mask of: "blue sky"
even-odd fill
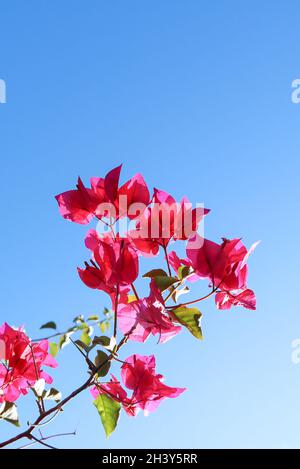
[[[130,419],[123,415],[115,434],[107,441],[88,392],[72,402],[47,430],[48,434],[78,429],[78,436],[55,440],[58,447],[131,448],[300,447],[300,366],[291,362],[291,342],[300,336],[299,280],[299,182],[300,106],[291,102],[291,82],[300,76],[300,65],[297,48],[300,38],[297,2],[179,1],[46,1],[19,2],[13,0],[1,6],[0,55],[0,78],[6,80],[7,104],[0,104],[1,206],[1,321],[26,325],[27,332],[36,338],[40,324],[54,318],[63,329],[76,314],[99,312],[108,302],[102,294],[86,288],[77,277],[76,268],[87,256],[83,241],[86,228],[66,222],[59,215],[53,195],[72,187],[79,173],[86,182],[90,176],[101,176],[120,162],[124,163],[123,178],[142,172],[148,184],[168,191],[178,198],[185,194],[194,202],[203,202],[212,210],[206,221],[206,237],[216,240],[221,237],[243,237],[247,246],[259,239],[263,241],[251,258],[249,284],[257,293],[258,309],[254,312],[238,308],[227,312],[216,311],[213,301],[202,304],[204,341],[199,343],[186,332],[161,347],[153,339],[144,345],[130,345],[124,354],[156,352],[158,371],[166,376],[167,384],[187,387],[188,391],[178,399],[164,402],[156,413],[146,418]],[[59,357],[59,369],[54,373],[55,383],[65,394],[86,377],[80,355],[69,347]],[[29,397],[20,403],[21,421],[26,423],[33,408]],[[0,423],[1,440],[16,432],[8,424]]]

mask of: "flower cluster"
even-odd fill
[[[113,399],[121,404],[128,415],[132,416],[136,416],[138,412],[142,409],[145,415],[156,410],[160,403],[167,397],[174,398],[180,395],[186,389],[170,387],[163,383],[163,376],[155,373],[156,363],[154,355],[148,356],[143,356],[135,354],[127,359],[121,368],[121,375],[124,386],[133,391],[131,397],[128,397],[127,392],[122,386],[118,380],[113,376],[110,382],[98,384],[92,388],[91,392],[95,399],[100,394],[106,393]]]
[[[57,364],[53,357],[48,353],[48,341],[32,342],[22,329],[17,330],[4,323],[0,328],[1,358],[3,361],[0,365],[0,403],[7,402],[14,402],[23,394],[27,394],[29,389],[33,387],[38,380],[42,378],[49,384],[52,382],[52,378],[42,369],[43,366],[56,367]]]
[[[135,354],[123,360],[119,357],[120,349],[129,341],[144,342],[151,336],[155,336],[157,343],[162,344],[176,336],[185,329],[198,339],[202,339],[201,314],[194,304],[214,296],[217,310],[226,310],[238,305],[251,310],[256,310],[256,300],[254,292],[248,288],[248,259],[258,243],[253,244],[248,251],[241,239],[222,239],[220,245],[199,234],[199,226],[210,211],[201,204],[194,207],[185,196],[178,202],[167,192],[154,188],[151,194],[142,175],[137,174],[120,186],[121,165],[110,171],[104,178],[92,177],[88,188],[79,178],[75,189],[64,192],[56,196],[61,215],[67,220],[84,225],[96,219],[102,229],[90,229],[85,236],[85,244],[89,252],[88,260],[77,270],[81,281],[90,288],[104,292],[110,299],[111,309],[104,308],[104,321],[96,315],[75,317],[71,326],[64,332],[56,332],[47,338],[60,337],[57,342],[48,343],[47,339],[32,341],[21,328],[15,329],[5,323],[0,328],[0,419],[19,425],[16,400],[33,389],[40,415],[29,427],[27,431],[0,444],[1,448],[24,437],[42,443],[44,438],[33,437],[32,433],[49,415],[54,415],[80,392],[90,389],[107,436],[116,428],[121,408],[130,416],[136,416],[141,409],[145,415],[156,410],[163,400],[180,396],[186,389],[165,385],[163,375],[156,373],[156,361],[154,355],[144,356]],[[84,356],[88,369],[88,380],[61,401],[61,393],[54,388],[44,389],[45,383],[51,384],[52,379],[44,370],[45,365],[54,368],[57,364],[54,357],[68,342],[72,342]],[[135,283],[140,273],[140,257],[155,258],[161,251],[166,264],[142,274],[149,284],[146,296],[139,295]],[[190,287],[200,280],[206,281],[210,291],[199,298],[178,302],[178,298],[190,293]],[[98,325],[104,335],[112,317],[114,324],[112,336],[95,336],[93,326]],[[119,380],[113,373],[109,380],[103,378],[108,375],[112,363],[122,363]],[[185,242],[185,256],[179,256],[178,250],[170,250],[171,243],[176,244],[181,241]],[[54,321],[42,324],[41,328],[58,329]],[[51,409],[46,409],[44,400],[53,400],[57,403]],[[80,331],[80,339],[73,341],[70,336]],[[123,335],[119,341],[118,332]]]
[[[199,235],[195,234],[189,241],[187,247],[187,259],[179,259],[174,251],[170,253],[169,258],[170,263],[176,272],[181,265],[189,266],[195,274],[193,279],[208,279],[215,292],[216,290],[215,302],[218,309],[228,309],[232,306],[242,306],[249,309],[256,310],[256,300],[254,292],[247,288],[247,280],[248,270],[247,261],[252,251],[254,250],[258,243],[253,244],[248,252],[241,239],[223,239],[223,243],[219,244],[206,239],[199,239]],[[202,246],[197,249],[194,248],[194,244]]]
[[[91,258],[78,272],[81,279],[88,287],[103,291],[110,296],[115,316],[115,322],[127,340],[143,342],[151,335],[158,335],[158,341],[162,344],[179,333],[184,325],[196,337],[201,338],[200,319],[202,314],[194,308],[186,308],[189,304],[203,299],[177,304],[178,295],[189,292],[189,288],[183,286],[186,281],[193,282],[207,278],[211,291],[206,297],[214,295],[217,309],[228,309],[235,305],[255,310],[256,302],[254,292],[247,287],[247,261],[256,244],[248,251],[240,239],[224,239],[220,245],[197,234],[199,224],[210,211],[202,206],[193,207],[185,196],[178,204],[170,194],[154,188],[152,198],[143,177],[139,173],[119,187],[121,165],[111,171],[103,178],[91,178],[91,187],[86,187],[78,178],[77,189],[62,193],[56,197],[62,217],[77,223],[88,224],[94,217],[109,229],[102,234],[93,229],[88,231],[85,240],[86,247],[91,251]],[[132,390],[131,398],[114,375],[109,382],[103,383],[98,380],[92,390],[93,397],[105,394],[122,406],[129,415],[136,415],[139,409],[149,412],[155,410],[160,402],[167,397],[176,397],[185,389],[168,387],[162,383],[162,376],[155,374],[155,358],[135,355],[126,359],[120,371],[125,387]],[[161,249],[165,255],[167,270],[156,269],[143,275],[150,278],[148,297],[139,298],[134,283],[139,273],[139,256],[155,257]],[[180,258],[175,251],[168,252],[170,241],[187,241],[186,258]],[[127,217],[131,226],[121,235],[117,229],[117,221]],[[174,303],[173,307],[166,304],[171,298]]]

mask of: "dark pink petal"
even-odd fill
[[[105,190],[105,180],[102,178],[98,178],[94,177],[92,178],[91,179],[91,186],[93,194],[92,197],[95,202],[94,212],[97,217],[100,218],[108,216],[108,210],[107,210],[109,201]]]
[[[88,224],[94,216],[90,211],[86,209],[81,195],[78,190],[71,190],[58,195],[56,197],[61,215],[66,219],[76,223],[83,224]]]
[[[136,279],[138,275],[139,266],[138,265],[138,256],[135,250],[127,244],[126,246],[124,243],[124,246],[120,248],[120,252],[119,256],[116,260],[115,267],[114,265],[115,271],[115,275],[117,283],[125,284],[129,284],[133,283]]]
[[[136,174],[133,178],[128,181],[119,189],[118,194],[118,198],[126,196],[127,200],[127,210],[125,214],[119,204],[119,217],[126,216],[131,219],[136,218],[136,213],[128,213],[128,211],[133,204],[140,204],[144,205],[144,210],[149,205],[150,201],[150,196],[148,188],[141,174]],[[141,212],[137,214],[140,216]]]
[[[86,247],[92,251],[94,251],[98,248],[100,240],[100,238],[96,230],[92,229],[88,231],[85,238],[85,243]]]
[[[156,362],[154,355],[146,356],[142,356],[138,354],[134,354],[126,359],[126,363],[122,366],[121,373],[122,379],[125,386],[129,389],[134,389],[139,384],[141,376],[144,370],[147,370],[153,373],[155,372]]]
[[[93,177],[90,179],[91,185],[91,187],[95,195],[98,199],[100,201],[105,201],[106,199],[105,186],[105,182],[104,178]]]
[[[187,247],[187,255],[196,273],[202,278],[207,278],[211,280],[214,285],[218,285],[224,277],[227,259],[220,245],[206,239],[201,239],[199,235],[197,234],[189,240]],[[198,245],[202,247],[197,247]]]
[[[134,246],[138,254],[141,255],[145,257],[152,257],[157,255],[159,251],[159,245],[157,241],[152,239],[144,239],[133,236],[131,239],[132,243]],[[131,231],[130,235],[134,233],[132,232]]]
[[[89,265],[86,269],[82,269],[78,268],[78,273],[81,279],[89,288],[98,289],[102,289],[102,287],[105,287],[105,283],[99,269],[96,268]]]
[[[122,165],[119,165],[119,166],[110,171],[105,177],[104,184],[105,192],[108,198],[112,203],[116,200],[118,193],[118,188],[120,175],[122,167]]]

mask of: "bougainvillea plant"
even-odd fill
[[[91,178],[91,187],[86,187],[79,177],[76,188],[60,194],[56,197],[61,215],[67,220],[84,225],[97,221],[96,229],[90,229],[85,236],[85,246],[89,250],[88,259],[78,270],[79,277],[87,287],[104,292],[108,296],[109,308],[105,308],[103,316],[77,316],[67,331],[59,332],[53,320],[44,324],[40,329],[54,329],[49,336],[39,340],[31,340],[22,328],[12,327],[5,323],[0,328],[0,419],[19,426],[17,400],[31,391],[36,401],[38,414],[23,432],[1,443],[0,448],[24,438],[31,440],[26,446],[37,443],[52,448],[48,441],[53,436],[43,436],[41,427],[59,413],[71,399],[83,392],[88,391],[99,414],[107,437],[115,430],[121,411],[134,418],[141,410],[146,414],[155,411],[164,399],[179,397],[186,388],[170,386],[156,370],[155,355],[146,356],[135,354],[128,357],[121,355],[128,341],[145,342],[152,334],[160,344],[173,339],[185,328],[195,339],[202,339],[201,312],[195,305],[214,295],[216,309],[225,310],[238,306],[253,310],[257,307],[254,292],[247,287],[248,266],[247,261],[257,242],[248,251],[240,239],[224,239],[219,243],[206,239],[199,228],[210,211],[202,206],[193,207],[185,197],[179,203],[169,194],[156,188],[151,195],[142,176],[138,174],[122,185],[119,184],[121,165],[111,171],[103,178]],[[57,354],[67,343],[72,343],[83,356],[88,375],[84,382],[65,397],[56,389],[51,387],[52,379],[43,368],[57,366]],[[141,257],[158,259],[159,252],[163,253],[163,266],[158,265],[152,270],[140,273],[139,261]],[[190,287],[197,291],[197,283],[203,279],[209,291],[194,300],[189,298]],[[135,283],[141,274],[148,292],[144,297],[139,294]],[[177,246],[180,241],[186,242],[186,255],[183,259],[171,246]],[[114,326],[109,334],[111,322]]]

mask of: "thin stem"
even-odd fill
[[[30,348],[34,364],[35,371],[36,377],[37,382],[39,379],[39,375],[38,371],[34,354],[32,345],[30,343]],[[40,410],[40,414],[41,413],[45,412],[45,408],[44,401],[42,396],[38,396],[38,402]]]
[[[32,426],[37,427],[43,427],[47,425],[52,422],[61,411],[61,409],[58,409],[53,416],[46,421],[47,422],[40,423],[36,425],[37,424],[32,424]]]
[[[110,219],[109,226],[114,239],[115,241],[116,239],[116,235],[113,227],[114,223],[112,222],[112,218],[110,213]]]
[[[133,283],[132,282],[131,287],[137,300],[139,300],[139,296],[135,287]]]
[[[41,438],[37,441],[34,441],[19,448],[17,449],[24,449],[29,447],[38,443],[38,442],[42,444],[42,442],[53,438],[65,436],[72,436],[76,435],[76,431],[72,432],[69,432],[57,434],[46,437],[43,437],[41,434]]]
[[[177,286],[170,292],[169,293],[165,299],[164,300],[165,304],[170,298],[182,284],[183,283],[182,280],[180,280]]]
[[[97,219],[101,222],[106,226],[109,227],[109,224],[101,218],[99,216],[95,215]]]
[[[171,269],[169,261],[168,256],[167,248],[164,242],[163,242],[162,246],[164,251],[166,261],[168,270],[169,276],[173,276],[172,275]]]
[[[195,300],[187,301],[189,302],[182,303],[176,306],[176,308],[193,304],[204,300],[208,298],[215,293],[218,289],[218,287],[214,287],[211,292],[204,296]],[[174,306],[167,306],[166,308],[170,309],[174,309]]]
[[[34,441],[38,443],[39,443],[44,446],[50,449],[58,449],[56,448],[55,447],[44,442],[43,439],[39,439],[35,437],[32,435],[30,435],[30,439],[36,440]]]
[[[113,337],[116,338],[117,334],[117,322],[118,310],[119,292],[119,284],[117,284],[116,291],[115,303],[114,320],[114,330]]]
[[[32,339],[32,342],[38,342],[44,340],[46,340],[57,337],[61,335],[63,335],[67,333],[67,331],[63,332],[59,332],[49,335],[49,336],[36,339]]]

